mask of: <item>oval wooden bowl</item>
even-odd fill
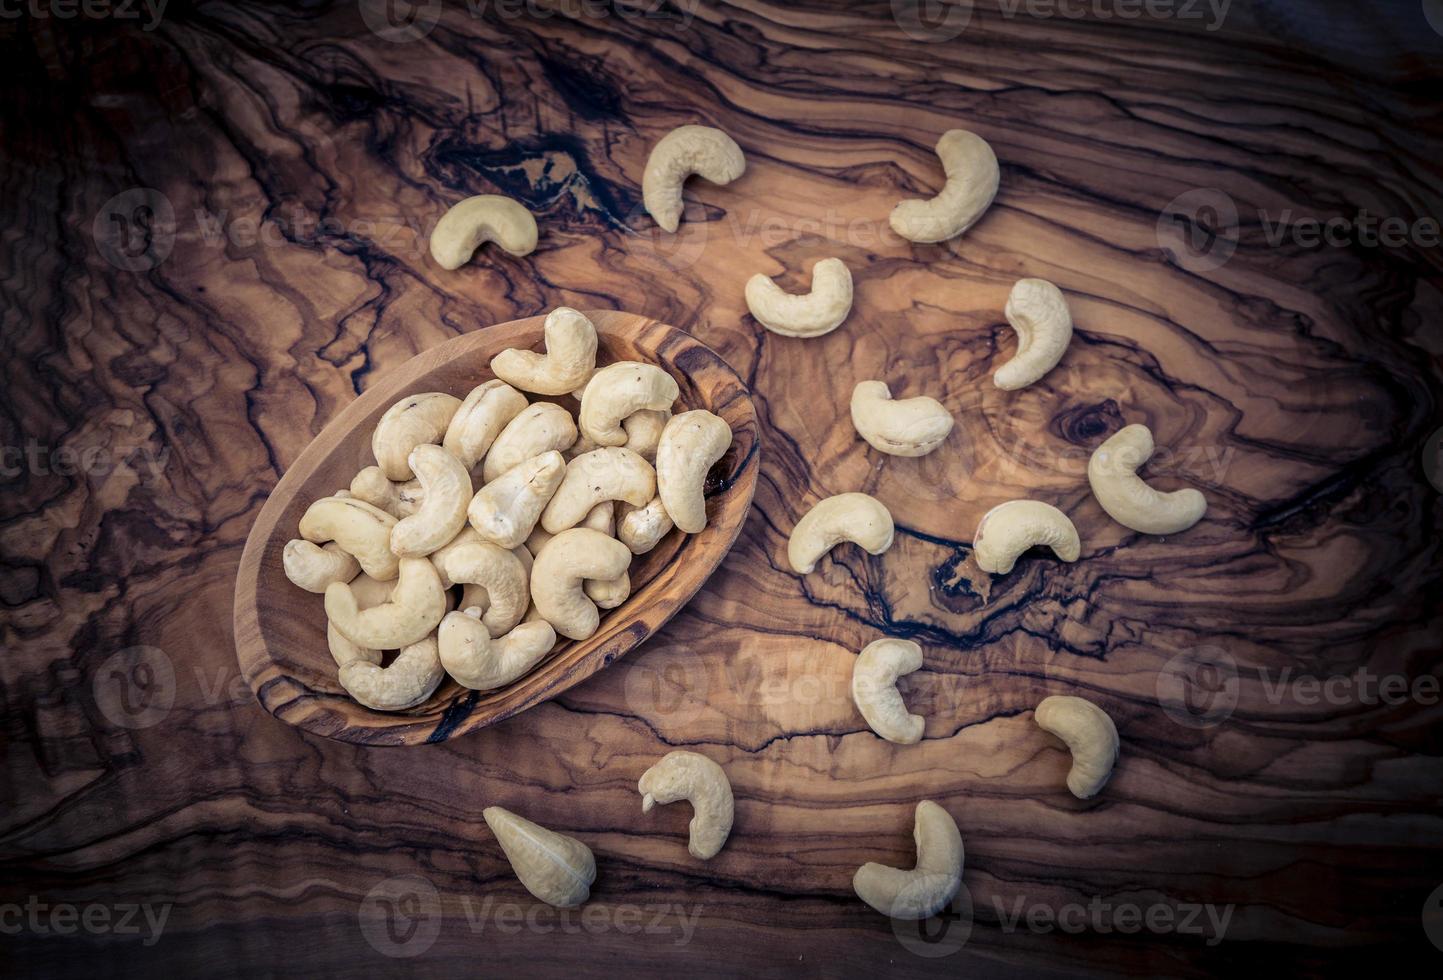
[[[598,363],[633,359],[658,364],[675,376],[681,390],[677,411],[704,408],[724,418],[733,430],[733,444],[713,470],[707,485],[708,527],[696,536],[673,531],[654,549],[631,564],[632,595],[621,607],[603,613],[599,631],[584,641],[562,641],[550,657],[530,674],[497,692],[467,691],[448,678],[425,704],[404,712],[378,712],[353,701],[337,683],[337,667],[328,650],[322,597],[296,588],[284,575],[281,554],[309,503],[345,487],[359,469],[371,463],[370,438],[377,420],[390,405],[408,394],[441,390],[462,397],[476,385],[493,377],[488,364],[496,353],[511,346],[541,350],[543,316],[514,321],[475,331],[420,354],[383,377],[323,429],[279,481],[250,532],[240,564],[235,594],[234,627],[239,663],[247,681],[265,709],[291,725],[335,739],[377,745],[400,745],[439,741],[491,725],[561,693],[625,655],[656,631],[690,599],[724,558],[740,531],[753,495],[759,468],[759,431],[754,407],[744,382],[715,352],[679,329],[639,315],[605,311],[588,313],[599,335]],[[554,399],[575,410],[574,399]]]

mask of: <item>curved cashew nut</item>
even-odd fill
[[[784,291],[771,279],[758,272],[746,282],[745,295],[748,308],[754,318],[772,332],[788,337],[811,338],[829,333],[844,321],[851,309],[853,298],[853,282],[850,272],[839,258],[826,258],[815,263],[812,272],[812,288],[808,294],[791,294]]]
[[[492,241],[512,255],[523,256],[535,250],[538,238],[538,228],[533,215],[521,204],[513,199],[497,195],[477,195],[463,200],[452,206],[437,223],[430,237],[430,251],[435,260],[443,269],[454,270],[467,263],[478,248],[487,241]]]
[[[732,441],[732,431],[723,419],[705,410],[693,410],[674,416],[667,424],[658,446],[656,477],[658,495],[675,525],[687,533],[700,533],[707,525],[704,485],[709,470],[725,453]],[[646,504],[630,501],[637,506]]]
[[[483,809],[483,817],[500,844],[513,870],[525,888],[538,899],[557,908],[575,908],[586,901],[596,875],[595,859],[590,849],[574,838],[551,831],[497,806]]]
[[[532,598],[540,615],[555,628],[558,634],[577,640],[585,639],[595,633],[599,624],[599,613],[595,604],[582,589],[585,580],[608,580],[617,578],[627,571],[631,558],[630,550],[618,541],[596,531],[584,528],[572,528],[555,535],[536,556],[531,579]]]
[[[623,513],[616,527],[616,537],[630,549],[635,556],[651,551],[672,528],[674,524],[660,497],[655,497],[643,507],[627,509],[627,505],[623,504]]]
[[[398,482],[411,479],[414,475],[408,464],[408,457],[416,445],[441,442],[455,413],[462,402],[449,394],[430,392],[408,396],[392,406],[382,415],[372,436],[372,449],[381,470],[387,479]]]
[[[485,382],[472,390],[458,408],[448,426],[441,445],[459,460],[470,471],[484,458],[499,434],[528,404],[525,396],[504,381],[494,379]]]
[[[635,506],[644,506],[657,492],[657,475],[651,465],[638,454],[622,447],[606,447],[578,456],[567,465],[566,474],[541,516],[541,526],[552,535],[579,525],[598,504],[611,500],[623,500]]]
[[[463,583],[461,601],[455,608],[469,610],[474,607],[483,615],[488,611],[490,604],[490,594],[484,585],[473,583]],[[523,545],[519,545],[509,551],[516,557],[524,572],[528,596],[531,570],[533,566],[533,559],[529,550]],[[467,528],[474,536],[474,541],[481,544],[482,540],[471,528]],[[442,578],[444,584],[445,576],[443,571]],[[528,611],[533,607],[528,604]],[[433,564],[436,559],[433,554]]]
[[[1036,382],[1061,361],[1072,336],[1072,320],[1064,296],[1056,286],[1044,280],[1030,278],[1019,280],[1011,290],[1003,313],[1018,337],[1018,348],[1015,356],[993,374],[994,385],[1001,390],[1016,390]]]
[[[521,621],[530,603],[529,585],[527,570],[515,553],[487,542],[471,543],[467,542],[448,551],[444,559],[444,578],[455,583],[473,585],[485,590],[487,600],[481,620],[492,636],[497,637],[507,633]]]
[[[538,524],[524,542],[524,546],[533,557],[539,554],[540,550],[553,535],[546,531]]]
[[[405,646],[391,665],[383,668],[376,662],[357,660],[342,666],[338,675],[341,686],[356,700],[367,707],[383,711],[396,711],[412,708],[429,698],[445,675],[440,663],[437,640],[428,634],[423,639]]]
[[[383,511],[356,498],[329,497],[318,500],[311,504],[299,522],[299,533],[305,540],[315,543],[333,541],[357,560],[362,570],[378,580],[396,579],[398,557],[390,551],[390,535],[397,519]]]
[[[691,751],[677,750],[669,753],[644,773],[638,783],[638,791],[643,795],[642,812],[648,813],[655,803],[668,804],[684,798],[692,804],[694,813],[689,825],[689,854],[701,860],[707,860],[718,853],[728,838],[734,819],[734,800],[729,781],[722,767],[707,757]]]
[[[420,482],[414,479],[403,482],[394,482],[387,478],[379,466],[370,466],[361,470],[352,481],[346,495],[364,501],[399,519],[415,513],[420,506],[423,492]]]
[[[347,638],[337,630],[334,624],[327,620],[327,637],[328,647],[339,668],[356,660],[380,665],[383,651],[360,646]],[[368,609],[388,601],[396,583],[392,581],[382,582],[362,573],[350,583],[360,609]]]
[[[466,525],[466,511],[472,497],[472,480],[463,463],[439,445],[421,444],[414,449],[408,459],[408,464],[415,473],[423,489],[421,506],[413,514],[398,521],[391,531],[391,549],[398,557],[426,557],[456,537]]]
[[[510,469],[476,493],[468,508],[468,520],[483,539],[508,549],[523,543],[532,532],[544,508],[564,478],[566,466],[559,452],[553,450],[531,458]]]
[[[612,579],[604,579],[588,580],[584,583],[583,590],[589,599],[593,601],[600,610],[608,610],[618,607],[628,599],[632,590],[628,571],[622,574]]]
[[[947,240],[964,232],[980,218],[995,198],[1001,180],[996,155],[984,139],[969,131],[954,129],[943,134],[936,145],[936,152],[942,163],[947,180],[943,190],[931,199],[908,199],[896,205],[889,218],[892,229],[908,240],[920,243],[932,243]]]
[[[356,559],[333,541],[321,546],[303,539],[292,539],[284,546],[282,558],[284,572],[292,583],[309,592],[320,594],[333,582],[348,582],[355,578],[360,571],[360,566]]]
[[[1154,453],[1153,435],[1145,424],[1133,424],[1125,427],[1104,442],[1089,458],[1088,477],[1094,495],[1104,510],[1116,521],[1129,529],[1150,534],[1168,534],[1183,531],[1197,523],[1205,512],[1207,504],[1203,494],[1191,487],[1168,493],[1156,491],[1135,473]]]
[[[1088,799],[1096,795],[1108,781],[1119,752],[1119,738],[1114,724],[1106,712],[1091,702],[1076,696],[1049,696],[1035,708],[1034,719],[1038,726],[1061,739],[1072,754],[1072,765],[1066,780],[1069,790],[1080,799]]]
[[[894,400],[887,385],[880,380],[859,382],[854,389],[850,404],[851,417],[856,431],[868,444],[884,453],[905,457],[918,457],[928,454],[941,444],[953,428],[954,420],[942,404],[933,398],[925,396]]]
[[[719,129],[687,124],[670,132],[652,148],[643,176],[643,204],[661,228],[670,233],[677,231],[683,211],[682,188],[686,179],[694,173],[715,184],[724,185],[740,177],[745,172],[745,157],[733,139]]]
[[[894,522],[887,508],[873,497],[863,493],[849,492],[826,498],[815,505],[796,525],[789,540],[788,557],[793,569],[803,575],[813,571],[817,561],[839,543],[851,540],[872,555],[880,555],[891,546],[894,535]]]
[[[611,536],[615,534],[615,509],[617,501],[613,499],[608,499],[597,504],[587,513],[585,517],[577,526],[586,527]]]
[[[624,447],[637,453],[649,461],[654,461],[658,449],[661,436],[672,415],[670,409],[656,410],[647,410],[643,409],[633,413],[622,421],[622,426],[628,437]]]
[[[543,621],[522,623],[504,635],[495,637],[480,620],[476,608],[461,612],[451,612],[443,619],[438,630],[439,657],[446,672],[461,685],[469,689],[486,691],[505,686],[530,671],[555,645],[556,635],[550,624]]]
[[[895,919],[914,920],[926,919],[945,908],[960,886],[964,855],[960,833],[954,820],[943,808],[934,802],[924,800],[916,806],[914,821],[914,839],[917,855],[916,866],[908,871],[870,862],[864,865],[854,874],[853,884],[856,894],[873,909]]]
[[[1016,558],[1035,545],[1048,546],[1063,562],[1074,562],[1080,554],[1080,541],[1075,526],[1065,514],[1052,505],[1030,500],[1014,500],[999,505],[988,511],[979,522],[974,538],[974,552],[977,565],[984,571],[995,574],[1007,574],[1013,569]]]
[[[523,462],[546,453],[566,449],[575,442],[577,435],[576,424],[568,411],[557,404],[546,402],[538,402],[528,406],[514,417],[497,436],[485,458],[482,473],[484,482],[489,483]]]
[[[923,664],[922,648],[914,642],[895,638],[884,638],[872,642],[862,650],[853,666],[852,679],[852,694],[854,702],[871,729],[885,740],[900,744],[914,744],[921,740],[925,724],[923,716],[909,713],[896,684],[899,677],[919,669]]]
[[[438,573],[443,589],[449,589],[458,584],[449,578],[446,568],[446,564],[450,554],[468,544],[479,544],[485,541],[474,528],[466,525],[450,540],[428,556]]]
[[[582,394],[579,415],[579,431],[599,446],[622,446],[629,440],[621,422],[634,413],[642,410],[667,411],[679,396],[679,388],[674,378],[658,366],[634,361],[620,361],[604,367],[594,375]]]
[[[399,561],[399,579],[388,601],[363,611],[352,588],[346,583],[333,583],[325,593],[325,613],[340,633],[361,647],[383,650],[398,649],[417,643],[434,629],[447,611],[447,598],[434,567],[426,558],[404,558]]]
[[[491,360],[490,367],[497,377],[522,390],[548,395],[566,394],[585,384],[594,370],[598,343],[594,325],[581,313],[571,308],[559,307],[548,314],[543,327],[546,354],[520,349],[505,349]]]

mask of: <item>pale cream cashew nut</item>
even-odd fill
[[[320,594],[333,582],[349,582],[360,573],[360,566],[357,560],[333,541],[321,545],[302,539],[291,539],[284,547],[282,557],[283,569],[288,579],[294,584],[308,592]]]
[[[340,667],[339,681],[348,694],[363,705],[379,711],[398,711],[415,707],[430,697],[445,675],[440,662],[437,641],[434,636],[428,635],[414,643],[406,644],[390,666],[382,667],[376,662],[357,660]]]
[[[418,642],[433,631],[447,611],[447,597],[434,566],[426,558],[402,558],[399,563],[399,579],[388,601],[363,611],[352,588],[346,583],[333,583],[325,592],[325,611],[330,620],[345,637],[362,647],[382,650],[399,649]]]
[[[394,482],[387,478],[379,466],[370,466],[361,470],[353,479],[349,489],[349,496],[373,505],[399,519],[415,513],[420,506],[423,492],[420,482],[414,479],[402,482]]]
[[[1105,441],[1089,458],[1088,477],[1094,495],[1108,515],[1127,528],[1144,533],[1162,535],[1180,532],[1195,525],[1206,511],[1206,500],[1200,492],[1190,487],[1168,493],[1157,491],[1139,477],[1136,471],[1152,456],[1155,447],[1151,431],[1144,424],[1130,424]]]
[[[960,887],[964,856],[960,833],[953,818],[935,802],[924,800],[916,806],[914,821],[914,839],[917,856],[915,867],[907,871],[869,861],[854,874],[853,885],[857,896],[878,912],[896,919],[909,920],[927,919],[944,909]]]
[[[631,584],[628,571],[614,578],[587,580],[583,586],[583,590],[589,599],[593,601],[600,610],[608,610],[616,608],[626,601],[631,592]]]
[[[707,522],[704,483],[711,468],[725,453],[732,442],[732,430],[723,419],[705,410],[693,410],[676,415],[667,424],[658,447],[656,475],[657,493],[673,523],[686,533],[698,533],[705,529]],[[646,503],[629,501],[638,507]]]
[[[327,637],[328,647],[339,668],[356,660],[377,664],[382,662],[382,651],[360,646],[347,638],[337,630],[334,624],[327,620]],[[362,573],[349,583],[356,598],[359,609],[368,609],[387,601],[397,583],[393,581],[382,582]]]
[[[596,604],[584,593],[583,584],[586,580],[609,580],[617,578],[627,571],[632,556],[628,548],[616,539],[586,528],[571,528],[555,535],[536,556],[531,578],[532,599],[541,615],[560,635],[577,640],[585,639],[595,633],[599,625],[599,614]]]
[[[503,380],[491,379],[474,388],[462,402],[451,419],[442,442],[444,448],[459,459],[469,471],[484,459],[498,435],[528,404],[525,396]]]
[[[633,413],[644,410],[657,411],[668,410],[679,396],[679,388],[674,378],[664,370],[654,365],[632,361],[622,361],[608,365],[597,372],[585,389],[580,401],[579,431],[599,446],[624,446],[629,439],[621,423]]]
[[[557,908],[575,908],[587,900],[596,875],[595,858],[589,848],[574,838],[551,831],[497,806],[483,809],[483,817],[500,844],[519,880],[534,897]]]
[[[652,465],[636,453],[623,447],[606,447],[576,457],[567,466],[565,475],[541,516],[541,526],[550,533],[555,534],[580,524],[597,505],[606,501],[622,500],[635,506],[643,506],[657,494],[657,477]]]
[[[638,783],[638,792],[643,795],[642,812],[649,813],[655,803],[667,804],[684,799],[691,803],[694,813],[689,825],[688,853],[701,860],[707,860],[716,855],[726,842],[734,821],[734,799],[729,780],[721,766],[704,755],[684,750],[676,750],[669,753],[644,773]]]
[[[525,256],[535,249],[538,239],[538,228],[534,217],[519,201],[499,195],[477,195],[465,199],[452,206],[437,223],[430,237],[430,251],[436,262],[444,269],[454,270],[466,264],[481,245],[490,240],[514,256]]]
[[[455,413],[461,404],[459,398],[440,392],[427,392],[406,397],[389,408],[379,420],[372,436],[372,449],[380,469],[387,479],[399,482],[411,479],[414,475],[408,464],[409,453],[419,444],[441,442]]]
[[[480,620],[480,609],[473,608],[450,613],[441,622],[437,635],[442,666],[452,678],[467,689],[487,691],[502,687],[523,676],[545,657],[555,645],[556,635],[550,624],[544,621],[521,623],[504,635],[494,636]]]
[[[895,529],[893,519],[885,506],[869,495],[857,492],[849,492],[822,499],[796,525],[789,540],[788,551],[789,562],[795,571],[804,574],[812,572],[818,560],[838,544],[847,541],[855,543],[871,554],[880,555],[892,545]]]
[[[615,511],[617,500],[609,499],[596,504],[576,526],[586,527],[611,536],[615,536]]]
[[[899,744],[914,744],[922,739],[926,719],[919,715],[910,714],[896,685],[899,677],[919,669],[923,663],[922,649],[916,642],[894,638],[884,638],[872,642],[862,650],[853,665],[851,688],[853,700],[872,731],[884,739]]]
[[[672,528],[674,524],[660,497],[655,497],[642,508],[629,508],[626,504],[621,505],[622,511],[616,527],[616,537],[630,549],[635,556],[650,552]]]
[[[656,410],[647,410],[643,409],[633,413],[621,422],[627,437],[625,447],[637,453],[649,461],[654,461],[662,433],[672,416],[670,409]]]
[[[1014,356],[993,374],[995,387],[1004,390],[1017,390],[1038,381],[1062,359],[1072,336],[1072,319],[1064,296],[1055,285],[1042,279],[1026,278],[1018,281],[1011,290],[1003,313],[1018,337],[1018,348]]]
[[[521,560],[511,551],[485,541],[477,543],[466,543],[449,550],[444,560],[444,578],[456,583],[476,586],[485,590],[487,600],[481,620],[494,637],[510,632],[521,621],[530,603],[529,576]]]
[[[570,413],[560,406],[549,402],[538,402],[528,406],[514,417],[497,436],[485,458],[482,470],[483,482],[490,483],[521,463],[549,452],[567,449],[577,440],[577,426]]]
[[[753,317],[770,331],[787,337],[808,338],[821,336],[830,332],[840,325],[850,312],[853,300],[853,282],[850,272],[839,258],[825,258],[815,263],[812,272],[812,288],[807,294],[791,294],[784,291],[770,278],[760,273],[753,275],[745,285],[746,304]]]
[[[508,549],[523,543],[533,531],[542,512],[564,477],[567,466],[559,453],[553,450],[531,458],[510,469],[476,493],[468,508],[468,519],[472,527],[486,540]]]
[[[341,549],[355,558],[363,571],[375,578],[385,580],[397,578],[398,558],[390,549],[390,535],[397,519],[383,511],[356,498],[329,497],[318,500],[311,504],[299,522],[299,533],[302,538],[313,543],[335,542]]]
[[[888,221],[896,233],[913,242],[932,243],[944,241],[965,232],[982,216],[995,198],[1000,182],[999,166],[994,151],[984,139],[966,130],[954,129],[944,133],[936,144],[936,152],[942,163],[946,179],[943,190],[932,199],[909,199],[896,204]]]
[[[1074,696],[1049,696],[1035,708],[1034,719],[1039,727],[1061,739],[1067,745],[1072,757],[1072,765],[1066,780],[1068,788],[1078,799],[1088,799],[1096,795],[1108,781],[1119,752],[1119,738],[1114,724],[1106,712],[1088,700]]]
[[[552,396],[570,393],[587,382],[594,370],[598,343],[594,326],[587,317],[572,308],[560,307],[548,314],[543,326],[545,354],[519,349],[505,349],[490,361],[491,370],[501,379],[522,390]]]
[[[1080,540],[1075,526],[1063,512],[1049,504],[1030,500],[1012,500],[988,510],[979,523],[974,538],[974,552],[977,565],[983,571],[995,574],[1007,574],[1013,569],[1016,559],[1033,546],[1047,546],[1064,562],[1076,561],[1080,553]]]
[[[856,431],[869,445],[887,454],[905,457],[919,457],[929,453],[941,445],[953,428],[953,417],[939,401],[925,396],[894,400],[887,385],[883,381],[870,380],[857,383],[851,396],[850,413]]]
[[[391,531],[391,550],[400,557],[426,557],[455,538],[466,525],[467,509],[473,495],[471,476],[461,461],[439,445],[421,444],[414,449],[408,458],[408,464],[415,474],[423,489],[421,506],[413,514],[398,521]]]
[[[682,189],[687,178],[695,174],[715,184],[724,185],[742,176],[745,170],[745,158],[740,148],[732,138],[719,129],[694,125],[686,125],[673,130],[659,140],[650,153],[643,176],[643,202],[647,211],[666,232],[673,233],[677,230],[683,211]]]

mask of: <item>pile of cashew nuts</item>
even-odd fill
[[[556,633],[583,637],[596,629],[598,610],[626,598],[625,559],[650,547],[673,526],[692,533],[706,524],[698,480],[731,440],[723,422],[700,411],[667,418],[676,384],[643,365],[611,365],[593,374],[585,339],[547,320],[547,355],[511,350],[492,363],[499,380],[482,385],[461,405],[426,401],[450,396],[425,394],[394,408],[395,444],[377,445],[378,472],[364,471],[345,496],[319,502],[286,557],[305,567],[303,587],[326,591],[333,650],[349,692],[367,704],[382,700],[378,678],[405,663],[406,690],[431,692],[445,668],[461,683],[482,689],[509,682],[546,654]],[[964,850],[956,822],[939,804],[922,800],[914,814],[915,868],[903,870],[869,862],[856,872],[853,889],[866,904],[893,918],[925,919],[945,907],[960,886]],[[1087,473],[1093,496],[1113,521],[1145,535],[1179,534],[1201,520],[1207,503],[1197,490],[1157,491],[1136,473],[1155,451],[1148,426],[1132,423],[1109,438],[1090,457]],[[991,146],[975,133],[954,128],[935,144],[946,180],[939,195],[897,203],[889,219],[894,231],[914,243],[935,243],[959,236],[981,219],[998,192],[1001,171]],[[747,162],[737,142],[718,129],[692,125],[671,131],[654,146],[643,175],[643,204],[662,230],[674,234],[683,218],[683,184],[693,175],[723,185],[743,176]],[[492,806],[485,815],[523,884],[541,900],[565,907],[585,901],[596,872],[587,846]],[[992,374],[997,389],[1014,392],[1040,381],[1064,358],[1074,329],[1062,290],[1040,278],[1017,280],[1001,312],[1017,337],[1017,353]],[[747,309],[762,327],[785,338],[821,338],[841,326],[852,310],[854,279],[840,258],[816,261],[808,294],[789,294],[760,272],[744,284]],[[930,395],[895,398],[886,380],[858,382],[849,401],[852,423],[861,440],[885,455],[920,458],[943,446],[955,425],[950,411]],[[1046,546],[1063,563],[1079,560],[1082,542],[1069,516],[1045,501],[1016,498],[986,511],[973,536],[972,559],[981,572],[1006,576],[1029,548]],[[693,752],[672,752],[642,777],[643,808],[684,798],[693,803],[690,852],[700,860],[715,856],[731,831],[733,799],[721,766]],[[879,557],[893,544],[895,525],[888,507],[867,493],[845,492],[818,501],[796,524],[788,542],[788,560],[798,575],[810,574],[833,548],[848,541]],[[853,664],[852,699],[872,732],[898,745],[922,740],[926,719],[909,713],[896,682],[924,665],[922,648],[912,640],[883,636],[862,650]],[[1118,732],[1107,713],[1083,697],[1051,695],[1035,707],[1035,724],[1064,742],[1073,760],[1065,784],[1076,797],[1089,800],[1107,784],[1119,752]],[[536,247],[536,222],[519,202],[483,195],[463,201],[448,213],[431,237],[432,254],[445,269],[459,268],[485,240],[521,256]],[[583,388],[579,423],[550,403],[526,404],[515,388],[551,396]],[[466,508],[456,503],[468,469],[481,463],[485,483]],[[532,613],[515,587],[530,547],[539,549],[530,573]],[[442,610],[444,587],[465,582],[461,613]],[[401,657],[383,673],[374,646],[403,646]],[[390,545],[371,525],[387,522]]]
[[[409,395],[383,413],[371,438],[376,464],[360,471],[347,489],[311,504],[299,522],[299,537],[287,543],[281,557],[287,578],[304,590],[324,595],[328,641],[342,687],[357,701],[375,710],[399,712],[426,701],[447,675],[465,688],[489,692],[525,676],[553,651],[560,637],[583,640],[598,630],[602,611],[620,606],[630,595],[629,567],[634,557],[650,551],[674,527],[691,534],[707,527],[703,480],[732,443],[727,422],[704,409],[671,414],[680,391],[676,379],[654,364],[623,360],[597,368],[597,337],[593,324],[575,309],[557,308],[544,321],[545,353],[510,349],[496,355],[489,366],[497,378],[484,381],[461,398],[440,391]],[[573,396],[580,405],[575,417],[557,401],[528,401],[526,393],[548,397]],[[387,665],[383,651],[399,651]]]

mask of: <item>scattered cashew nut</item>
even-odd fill
[[[634,413],[642,410],[667,411],[679,396],[679,386],[671,375],[656,365],[632,361],[621,361],[606,366],[596,373],[582,394],[579,415],[579,431],[600,447],[623,446],[629,440],[621,422]]]
[[[1077,530],[1069,518],[1057,508],[1045,503],[1029,500],[1012,500],[988,510],[979,523],[974,538],[975,561],[981,570],[995,574],[1007,574],[1013,569],[1016,559],[1034,545],[1048,546],[1063,562],[1074,562],[1080,554],[1080,542]]]
[[[849,492],[822,499],[796,525],[789,540],[788,555],[790,563],[795,571],[805,575],[813,571],[817,561],[839,543],[851,540],[872,555],[880,555],[891,546],[895,531],[893,519],[885,506],[868,494]]]
[[[883,381],[871,380],[858,383],[853,391],[850,404],[851,417],[856,431],[871,446],[887,454],[905,457],[918,457],[928,454],[941,444],[953,428],[954,420],[944,406],[935,399],[925,396],[894,400],[887,385]]]
[[[471,526],[486,540],[508,549],[523,543],[532,532],[545,507],[564,477],[567,468],[559,452],[553,450],[526,460],[482,487],[471,500],[467,513]]]
[[[709,470],[725,453],[732,441],[732,430],[723,419],[705,410],[693,410],[674,416],[667,424],[658,446],[656,476],[657,492],[672,521],[686,533],[698,533],[705,529],[707,522],[704,484]],[[639,507],[647,502],[629,501]]]
[[[1066,780],[1069,790],[1080,799],[1088,799],[1096,795],[1108,781],[1119,752],[1119,738],[1114,724],[1106,712],[1088,700],[1074,696],[1048,696],[1035,708],[1034,719],[1038,726],[1061,739],[1072,754],[1072,765]]]
[[[1115,521],[1132,530],[1159,535],[1180,532],[1196,524],[1204,514],[1207,505],[1204,496],[1197,490],[1188,488],[1166,493],[1155,490],[1135,473],[1152,456],[1155,447],[1151,431],[1144,424],[1130,424],[1105,441],[1089,458],[1088,477],[1094,495],[1102,507]]]
[[[894,919],[911,920],[926,919],[944,909],[960,887],[964,855],[960,833],[953,818],[935,802],[925,800],[917,804],[914,820],[914,837],[917,859],[914,869],[905,870],[870,862],[862,866],[854,875],[853,884],[856,894],[873,909]]]
[[[541,616],[553,626],[558,634],[577,640],[585,639],[595,633],[599,625],[599,614],[596,604],[586,595],[582,584],[587,580],[609,580],[617,578],[626,572],[632,556],[628,548],[616,539],[586,528],[572,528],[558,533],[545,544],[536,556],[531,578],[532,600]]]
[[[748,308],[754,318],[770,331],[787,337],[808,338],[821,336],[832,331],[844,321],[851,309],[853,298],[853,282],[850,272],[839,258],[826,258],[815,263],[812,272],[812,288],[808,294],[791,294],[784,291],[770,278],[758,272],[746,282],[745,295]]]
[[[993,373],[995,387],[1004,390],[1017,390],[1038,381],[1060,361],[1072,337],[1072,320],[1064,296],[1055,285],[1042,279],[1026,278],[1018,281],[1011,290],[1004,311],[1006,319],[1017,334],[1018,348],[1015,356]]]
[[[372,436],[372,449],[380,469],[387,479],[398,482],[411,479],[414,475],[408,464],[409,453],[419,444],[441,442],[455,413],[461,404],[459,398],[440,392],[429,392],[408,396],[389,408],[381,417]]]
[[[724,185],[740,177],[745,172],[745,158],[740,148],[730,136],[718,129],[687,124],[671,131],[654,146],[649,156],[643,176],[643,202],[647,211],[666,232],[674,233],[679,225],[683,210],[682,189],[687,178],[694,173],[715,184]]]
[[[669,753],[644,773],[638,783],[638,791],[643,795],[642,812],[649,813],[655,803],[667,804],[684,799],[692,804],[694,813],[689,825],[689,854],[701,860],[707,860],[718,853],[728,838],[734,819],[734,799],[728,778],[720,765],[703,755],[685,750],[676,750]]]
[[[853,700],[872,731],[888,741],[900,744],[914,744],[921,740],[925,724],[923,716],[909,713],[896,684],[899,677],[919,669],[924,661],[921,648],[916,642],[894,638],[883,638],[868,644],[861,652],[853,666],[851,687]]]
[[[408,456],[408,466],[415,472],[422,487],[422,503],[415,513],[398,521],[391,531],[391,550],[399,557],[426,557],[453,539],[466,525],[466,513],[473,494],[470,474],[461,461],[440,446],[432,444],[420,444]]]
[[[483,480],[487,483],[496,480],[509,470],[523,462],[552,451],[559,451],[570,447],[577,438],[577,426],[570,413],[560,406],[549,402],[538,402],[528,406],[514,417],[497,436],[485,458],[482,471]]]
[[[455,270],[468,262],[476,250],[487,241],[492,241],[512,255],[523,256],[535,250],[538,238],[538,228],[533,215],[518,201],[500,195],[477,195],[465,199],[452,206],[437,223],[430,237],[430,250],[435,261],[444,269]]]
[[[362,647],[381,650],[398,649],[417,643],[434,629],[446,613],[447,599],[434,566],[426,558],[404,558],[399,560],[399,579],[388,601],[363,611],[352,588],[347,583],[333,583],[325,592],[325,611],[330,620],[345,637]]]
[[[521,390],[554,396],[568,393],[585,384],[594,370],[598,343],[594,325],[581,312],[561,306],[548,314],[543,327],[546,353],[540,354],[530,350],[512,349],[503,350],[491,360],[490,367],[497,377]]]
[[[464,611],[448,613],[437,630],[441,664],[451,677],[466,688],[485,691],[503,687],[530,671],[555,645],[556,635],[550,624],[544,621],[521,623],[504,635],[494,637],[481,621],[478,609],[472,608]]]
[[[445,675],[440,662],[437,641],[434,636],[426,635],[422,639],[404,646],[390,667],[381,667],[378,662],[356,660],[340,667],[339,682],[350,696],[365,706],[382,711],[406,710],[424,702],[435,690]]]
[[[483,809],[483,818],[496,837],[519,880],[534,897],[554,907],[576,908],[587,900],[596,874],[595,859],[590,849],[574,838],[551,831],[497,806]]]
[[[499,434],[528,404],[525,396],[504,381],[492,379],[474,388],[457,409],[448,426],[442,444],[445,449],[460,460],[469,471],[485,457]]]
[[[362,570],[378,580],[396,579],[398,558],[390,549],[390,535],[397,518],[357,498],[328,497],[318,500],[311,504],[299,522],[299,533],[303,539],[315,543],[334,541],[345,552],[355,557]]]
[[[623,500],[635,506],[643,506],[657,494],[657,475],[651,464],[636,453],[623,447],[612,446],[591,451],[575,458],[567,466],[565,475],[541,516],[541,526],[552,535],[579,525],[598,504],[611,500]]]
[[[292,583],[309,592],[320,594],[333,582],[349,582],[359,574],[360,566],[356,559],[333,541],[321,546],[303,539],[292,539],[284,547],[282,557],[283,568],[287,577]]]
[[[945,241],[966,231],[982,216],[995,198],[1000,180],[998,161],[991,147],[984,139],[966,130],[954,129],[943,134],[936,145],[936,152],[942,163],[946,179],[943,190],[932,199],[906,199],[895,206],[889,220],[892,229],[911,242],[926,243]]]

